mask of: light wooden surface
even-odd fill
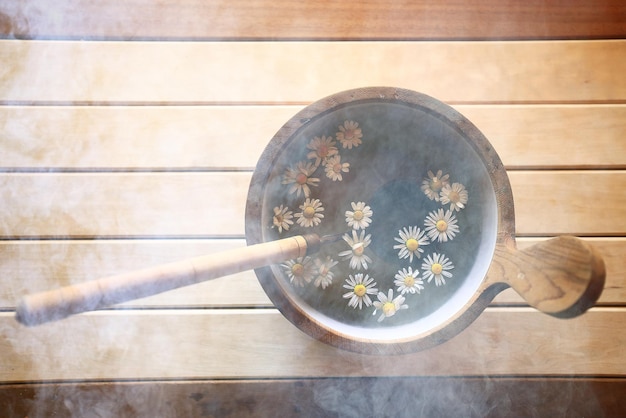
[[[184,405],[195,392],[176,392],[168,382],[220,382],[218,386],[255,384],[259,378],[274,388],[276,405],[282,395],[297,405],[296,394],[285,389],[284,382],[296,379],[295,388],[323,378],[437,378],[439,387],[454,391],[459,378],[483,382],[491,400],[507,392],[521,417],[554,410],[519,402],[523,394],[513,386],[539,394],[581,384],[594,388],[600,378],[605,396],[592,389],[572,389],[570,400],[584,392],[590,416],[626,414],[625,400],[605,395],[623,392],[626,370],[626,193],[626,12],[622,2],[605,0],[598,2],[506,2],[484,1],[396,4],[381,2],[304,2],[288,7],[282,2],[260,2],[252,8],[245,2],[155,2],[144,0],[124,4],[83,1],[70,5],[84,14],[66,13],[70,2],[0,2],[0,315],[0,393],[10,394],[16,416],[43,413],[51,384],[59,390],[77,382],[96,385],[103,399],[81,394],[54,411],[80,414],[66,405],[100,407],[105,415],[135,402],[114,396],[124,384],[148,385],[152,404],[166,406],[165,399]],[[107,310],[32,329],[21,327],[11,316],[18,298],[27,293],[244,245],[244,206],[250,174],[267,142],[281,125],[306,104],[344,89],[373,85],[390,85],[417,90],[452,104],[483,131],[508,168],[514,196],[519,249],[559,234],[576,234],[594,245],[606,257],[607,283],[598,305],[580,318],[559,320],[534,311],[510,290],[504,291],[478,320],[456,338],[427,352],[382,358],[343,352],[314,341],[292,326],[271,305],[251,271],[124,304],[124,310]],[[467,407],[491,415],[475,396]],[[311,416],[334,416],[332,409],[309,409]],[[229,411],[246,417],[245,401]],[[433,396],[433,403],[450,404],[450,398]],[[18,398],[15,382],[31,394]],[[268,394],[262,391],[249,396],[257,401]]]
[[[221,0],[208,2],[200,0],[184,0],[173,3],[150,0],[136,0],[128,4],[110,2],[58,0],[51,11],[46,0],[25,0],[4,5],[6,16],[0,19],[0,30],[14,37],[21,38],[121,39],[125,40],[150,39],[224,40],[233,39],[331,39],[335,40],[356,39],[492,39],[599,38],[622,37],[626,30],[626,8],[621,0],[570,1],[566,3],[556,0],[528,0],[521,3],[515,0],[443,0],[434,5],[427,0],[361,2],[357,0],[336,1],[322,0],[299,2],[280,0],[250,2],[245,0]]]

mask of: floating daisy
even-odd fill
[[[360,128],[358,123],[354,121],[346,121],[341,125],[339,127],[339,132],[336,133],[336,137],[338,141],[342,144],[343,148],[351,149],[353,146],[356,147],[361,144],[362,132]]]
[[[409,258],[410,263],[415,255],[419,259],[424,251],[422,247],[429,244],[428,238],[423,235],[426,233],[416,226],[405,228],[399,231],[400,238],[394,238],[394,240],[400,243],[392,248],[399,250],[399,259]]]
[[[438,211],[429,213],[425,221],[425,229],[429,237],[432,241],[436,240],[440,242],[446,242],[453,239],[455,235],[459,232],[459,228],[457,224],[457,220],[450,210],[444,212],[443,209],[438,209]]]
[[[326,160],[325,166],[325,170],[326,176],[334,181],[343,181],[342,173],[346,173],[349,172],[350,163],[341,163],[341,155],[334,155]]]
[[[382,312],[378,319],[378,323],[382,321],[387,317],[392,317],[399,310],[408,309],[408,305],[404,304],[405,298],[403,295],[399,295],[395,298],[393,298],[393,289],[389,289],[387,296],[382,291],[377,294],[378,301],[374,301],[373,304],[375,308],[373,315],[376,315],[377,311],[380,309]]]
[[[363,202],[352,202],[351,204],[353,211],[346,211],[345,214],[347,224],[355,230],[364,229],[368,227],[371,222],[371,218],[373,214],[373,210]]]
[[[289,193],[296,193],[298,197],[303,193],[305,197],[310,197],[310,186],[317,186],[320,180],[316,178],[311,177],[316,170],[316,166],[312,163],[302,161],[297,164],[295,168],[291,167],[287,168],[283,178],[282,184],[291,184],[289,191]]]
[[[344,294],[342,298],[349,299],[348,306],[361,309],[364,302],[366,306],[371,306],[372,302],[369,295],[375,295],[379,291],[375,288],[376,282],[366,274],[359,273],[353,276],[351,275],[345,280],[346,284],[343,285],[344,288],[350,290],[350,291]]]
[[[412,294],[419,293],[423,288],[423,281],[421,278],[417,277],[419,273],[419,270],[414,270],[409,265],[408,270],[406,269],[398,270],[398,272],[395,276],[394,284],[398,287],[398,291],[403,295],[406,293],[410,293]]]
[[[361,231],[361,233],[358,237],[356,231],[352,230],[352,238],[347,233],[342,237],[350,246],[351,249],[338,253],[338,256],[343,257],[344,259],[350,259],[350,268],[355,269],[368,269],[368,264],[373,261],[364,253],[365,248],[371,243],[371,235],[365,236],[365,231]]]
[[[313,279],[313,265],[310,257],[306,256],[293,259],[281,264],[291,283],[298,286],[302,287]]]
[[[273,225],[272,228],[277,227],[280,234],[283,230],[287,231],[293,223],[292,219],[293,217],[293,212],[288,209],[288,207],[284,207],[282,204],[278,207],[274,207]]]
[[[454,267],[448,258],[443,254],[433,253],[432,256],[428,255],[422,265],[422,268],[425,279],[430,283],[434,276],[436,287],[445,284],[445,278],[450,278],[454,275],[447,270],[452,270]]]
[[[303,211],[295,214],[298,224],[304,227],[310,227],[317,226],[325,216],[320,212],[324,212],[324,208],[320,200],[316,199],[306,198],[303,204],[298,207]]]
[[[331,284],[334,276],[332,268],[339,263],[327,256],[325,260],[318,258],[314,260],[315,265],[314,274],[314,284],[317,288],[321,286],[323,290],[324,289]]]
[[[468,200],[468,192],[462,184],[458,183],[454,183],[451,185],[445,185],[442,189],[440,193],[440,200],[443,205],[450,204],[450,211],[459,211],[464,208]]]
[[[443,175],[442,170],[438,170],[436,174],[434,174],[429,169],[428,173],[428,177],[423,180],[421,188],[428,198],[431,200],[439,201],[440,197],[439,195],[441,191],[445,185],[449,184],[449,174]]]
[[[338,154],[338,150],[336,146],[336,141],[331,137],[322,136],[320,137],[315,137],[306,147],[312,151],[307,154],[307,159],[315,159],[315,165],[319,166],[321,162],[326,161],[330,157],[334,155]]]

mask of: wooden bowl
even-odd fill
[[[604,267],[601,258],[581,240],[563,238],[527,253],[515,250],[514,204],[509,181],[502,162],[485,136],[460,113],[430,96],[398,88],[376,87],[344,91],[313,103],[291,118],[270,141],[255,168],[248,195],[246,211],[246,238],[251,245],[309,233],[340,238],[321,247],[319,253],[254,270],[267,295],[287,319],[312,337],[341,348],[364,353],[400,353],[424,349],[449,339],[470,324],[502,289],[513,285],[531,305],[556,316],[575,316],[595,303],[604,285]],[[555,289],[565,285],[576,285],[575,296],[554,298]],[[576,250],[575,260],[560,255]],[[534,290],[528,290],[530,280],[536,280]],[[551,271],[549,278],[544,274],[546,265]]]

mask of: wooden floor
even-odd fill
[[[433,2],[355,1],[149,1],[116,2],[27,0],[19,2],[0,1],[0,404],[8,417],[77,416],[577,416],[626,416],[626,66],[626,4],[616,0],[558,2],[474,0]],[[518,247],[525,248],[556,235],[575,234],[595,246],[605,258],[606,285],[596,307],[576,319],[560,320],[530,309],[519,296],[507,289],[465,332],[438,347],[413,354],[379,357],[345,352],[315,341],[290,324],[273,306],[250,271],[37,327],[25,328],[13,320],[16,301],[26,294],[170,261],[245,245],[244,213],[250,176],[266,144],[287,120],[306,105],[325,96],[351,88],[383,85],[413,89],[447,102],[475,123],[496,149],[508,171],[514,197]]]

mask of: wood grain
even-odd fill
[[[247,172],[217,172],[209,173],[7,173],[0,175],[0,198],[7,207],[0,228],[0,235],[4,237],[143,237],[175,236],[195,237],[244,235],[244,212],[250,176]],[[620,192],[626,185],[626,171],[516,171],[509,173],[516,207],[516,229],[518,234],[546,236],[568,233],[575,235],[623,235],[626,229],[626,195]],[[601,212],[612,216],[597,216]]]
[[[295,3],[283,0],[249,2],[245,0],[220,1],[182,0],[174,4],[145,0],[136,0],[122,4],[84,0],[76,1],[58,0],[53,9],[43,0],[27,0],[3,5],[0,11],[0,35],[4,37],[28,38],[115,39],[125,40],[148,39],[166,40],[283,39],[492,39],[601,38],[626,36],[626,9],[620,0],[605,0],[593,1],[577,0],[569,2],[529,0],[522,3],[512,0],[501,1],[491,0],[447,0],[434,3],[423,0],[406,2],[380,1],[361,2],[352,0],[337,2],[322,0]]]
[[[24,295],[121,273],[192,257],[224,251],[245,245],[245,240],[205,240],[188,239],[184,240],[106,240],[84,241],[12,241],[0,242],[0,275],[4,281],[0,291],[0,310],[14,309],[16,301]],[[249,271],[128,303],[123,306],[142,308],[161,308],[170,306],[189,308],[272,307],[271,303],[260,286],[254,273]],[[626,251],[626,243],[623,238],[586,238],[603,256],[607,271],[605,288],[599,301],[600,305],[624,305],[626,300],[626,258],[622,256]],[[494,302],[498,305],[521,305],[526,303],[510,288],[500,294]],[[518,249],[527,248],[544,240],[537,238],[517,238]]]
[[[541,242],[525,250],[514,250],[504,245],[496,245],[486,281],[494,283],[503,282],[511,287],[531,306],[547,314],[562,318],[569,318],[577,316],[594,306],[604,288],[606,271],[602,256],[590,245],[579,238],[568,236],[562,236]]]
[[[255,166],[264,148],[280,127],[298,112],[303,106],[122,106],[54,107],[2,106],[0,110],[0,128],[4,137],[0,144],[0,154],[6,156],[0,162],[3,170],[159,170],[178,169],[183,170],[250,169]],[[492,144],[507,168],[626,168],[626,105],[458,105],[454,107],[478,127]],[[232,143],[235,138],[239,145],[237,152],[233,152]]]
[[[296,236],[249,246],[244,246],[233,250],[210,254],[110,276],[45,291],[23,297],[16,306],[16,320],[24,325],[33,326],[47,322],[62,319],[75,314],[107,308],[113,305],[155,295],[168,291],[249,270],[283,262],[292,259],[303,258],[320,245],[320,237],[314,236]]]
[[[0,41],[0,61],[6,64],[0,69],[0,104],[102,103],[167,104],[245,103],[304,104],[347,89],[368,86],[396,86],[422,92],[445,102],[509,102],[522,103],[623,102],[626,92],[626,40],[518,42],[259,42],[199,43],[15,41]],[[247,68],[255,71],[233,71],[233,68]]]
[[[623,320],[623,310],[614,308],[596,308],[577,318],[567,320],[557,319],[527,308],[489,308],[461,334],[436,348],[411,354],[385,357],[358,354],[336,349],[312,339],[301,332],[274,310],[255,310],[104,312],[75,316],[62,321],[31,328],[20,326],[9,313],[0,315],[0,344],[3,354],[0,380],[6,382],[59,380],[134,379],[262,378],[375,376],[524,375],[528,377],[552,375],[624,375],[626,370],[623,359],[626,342],[626,324]]]
[[[358,413],[362,416],[432,417],[439,416],[475,416],[485,417],[549,415],[556,416],[616,417],[626,414],[626,403],[623,394],[626,389],[626,381],[615,378],[577,378],[543,377],[523,379],[493,376],[461,377],[421,377],[369,377],[249,380],[217,380],[130,382],[73,382],[61,384],[36,383],[0,386],[0,402],[9,416],[69,416],[86,415],[86,411],[96,411],[107,417],[130,415],[153,416],[215,416],[226,417],[291,416],[304,414],[308,417],[333,418]]]

